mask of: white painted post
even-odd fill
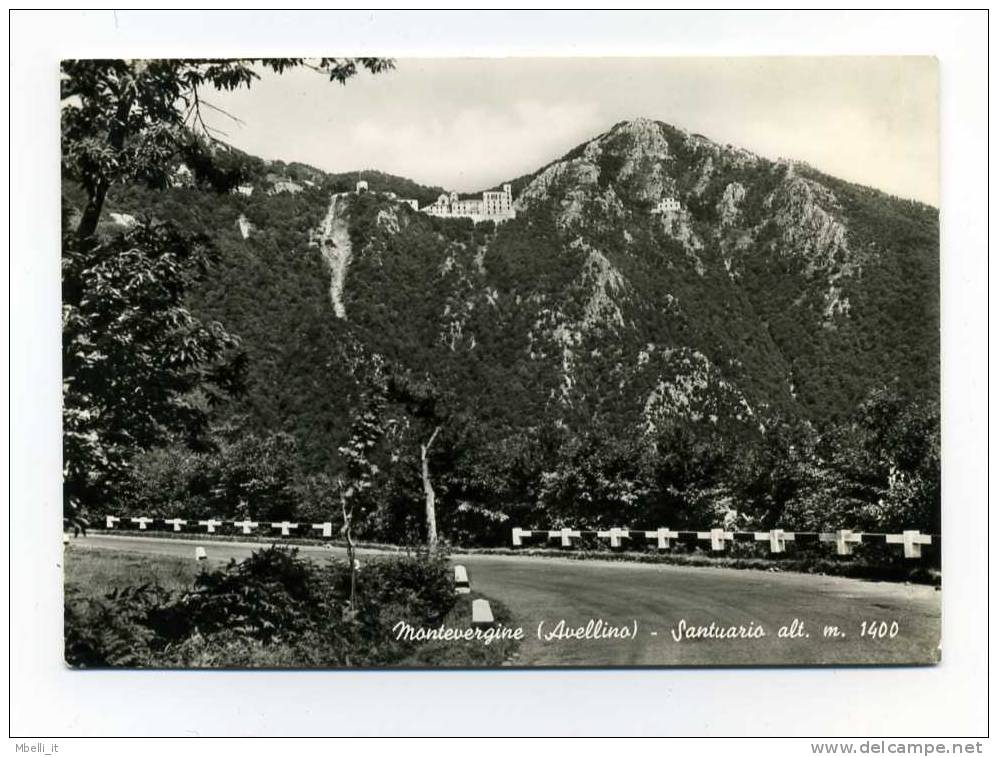
[[[214,533],[217,526],[223,525],[223,522],[212,519],[205,520],[197,521],[199,525],[207,527],[207,533]]]
[[[733,541],[734,537],[733,532],[726,531],[722,528],[714,528],[706,532],[697,532],[698,539],[703,540],[710,540],[712,551],[724,551],[726,541]]]
[[[571,538],[581,538],[581,532],[567,528],[561,528],[563,529],[548,532],[549,538],[559,538],[562,547],[572,547]]]
[[[479,598],[472,601],[472,624],[475,626],[492,626],[495,622],[494,617],[489,604],[488,600]]]
[[[786,532],[782,529],[773,529],[768,532],[755,532],[754,536],[756,541],[769,541],[771,553],[784,553],[786,550],[786,541],[795,541],[795,534],[792,532]]]
[[[282,536],[289,536],[289,529],[298,527],[298,523],[291,523],[287,521],[277,523],[273,523],[271,524],[273,528],[280,528]]]
[[[63,537],[63,543],[64,545],[68,545],[70,541],[69,534],[64,532]]]
[[[528,530],[524,530],[518,527],[514,527],[512,530],[512,542],[514,547],[518,546],[522,546],[522,541],[523,537],[531,537],[533,532]]]
[[[114,529],[114,523],[119,522],[122,518],[110,515],[106,515],[106,529]]]
[[[470,593],[470,583],[467,572],[464,566],[460,565],[455,565],[454,570],[454,577],[456,593],[463,594]]]
[[[713,551],[723,551],[725,548],[725,541],[733,541],[734,535],[732,532],[727,532],[722,528],[714,528],[710,533],[711,547]]]
[[[153,522],[154,519],[145,517],[140,517],[136,518],[130,518],[131,522],[138,524],[140,530],[146,530],[147,524]]]
[[[851,555],[856,544],[860,543],[862,539],[861,533],[856,533],[847,529],[841,529],[834,533],[823,533],[819,534],[819,541],[826,542],[834,542],[836,545],[836,554],[840,556],[846,556]]]
[[[200,546],[195,548],[195,560],[198,561],[207,560],[207,554],[205,548]]]
[[[611,548],[619,548],[621,545],[621,540],[625,538],[629,538],[629,530],[616,527],[612,527],[607,531],[597,531],[597,538],[609,538]]]
[[[170,520],[165,520],[164,522],[169,525],[173,525],[173,531],[177,532],[181,531],[181,525],[186,525],[188,521],[177,518]]]
[[[242,529],[242,533],[246,535],[251,534],[253,529],[259,526],[259,522],[253,522],[247,519],[241,522],[234,522],[233,525]]]
[[[928,545],[932,543],[931,536],[921,534],[919,530],[906,530],[899,534],[890,534],[886,535],[886,542],[895,544],[899,543],[903,544],[904,553],[904,557],[909,559],[922,557],[922,544]]]
[[[331,538],[332,534],[332,525],[329,521],[324,523],[316,524],[312,524],[312,529],[317,530],[321,530],[323,538]]]
[[[671,539],[678,538],[679,533],[668,528],[660,528],[655,531],[646,531],[645,536],[649,539],[656,539],[657,543],[657,549],[662,550],[668,550],[671,546]]]

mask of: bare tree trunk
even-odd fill
[[[105,175],[100,175],[87,187],[88,201],[84,209],[77,228],[77,235],[80,243],[90,249],[95,243],[94,237],[110,184],[109,178]],[[133,94],[122,95],[118,105],[115,119],[108,135],[108,141],[116,157],[121,155],[128,133],[128,121],[135,99]],[[145,62],[135,62],[133,75],[137,76],[145,70],[146,66]]]
[[[427,538],[428,550],[432,553],[436,551],[437,545],[437,533],[435,511],[435,493],[431,483],[428,464],[428,453],[441,427],[437,426],[426,444],[421,446],[421,470],[425,499],[427,530],[428,534]]]
[[[84,209],[77,227],[77,237],[85,247],[92,247],[94,243],[93,237],[96,231],[108,188],[106,180],[100,178]]]
[[[356,570],[355,547],[352,537],[352,509],[347,506],[347,499],[343,491],[342,481],[338,481],[341,506],[344,522],[343,530],[346,541],[350,576],[350,595],[349,604],[351,612],[356,610]]]

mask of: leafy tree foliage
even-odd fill
[[[64,441],[66,515],[80,518],[80,508],[109,498],[133,455],[176,436],[193,445],[201,444],[209,407],[239,387],[244,361],[227,357],[237,342],[217,321],[197,319],[186,307],[186,292],[205,268],[207,241],[193,234],[183,235],[166,223],[146,223],[122,234],[99,234],[99,222],[110,188],[128,183],[164,188],[179,155],[194,165],[197,177],[225,191],[243,176],[241,166],[221,147],[202,117],[203,90],[248,87],[263,67],[279,72],[306,65],[343,84],[361,68],[376,73],[392,67],[391,61],[371,58],[325,58],[315,61],[300,59],[232,60],[181,59],[161,60],[69,60],[62,63],[62,166],[66,200],[77,198],[76,214],[63,213]]]
[[[109,236],[95,246],[64,245],[63,257],[64,474],[67,503],[72,510],[104,501],[121,481],[133,454],[179,437],[192,447],[205,446],[204,433],[209,411],[222,397],[239,391],[242,361],[237,339],[216,322],[203,322],[184,308],[184,291],[205,274],[210,257],[205,238],[188,238],[165,224],[143,224],[129,231]]]
[[[61,95],[62,101],[62,163],[64,176],[81,183],[88,197],[76,231],[83,240],[94,234],[107,193],[112,184],[140,179],[162,187],[174,156],[181,150],[197,152],[198,145],[189,138],[193,129],[214,140],[212,130],[205,124],[202,113],[204,88],[231,90],[249,86],[259,75],[255,67],[268,68],[279,74],[291,68],[308,65],[341,85],[363,68],[376,73],[392,67],[391,61],[375,58],[324,58],[317,61],[288,58],[280,59],[249,59],[67,60],[62,63]]]
[[[301,472],[296,442],[292,436],[279,432],[262,436],[229,426],[210,435],[210,448],[203,452],[192,451],[187,445],[179,444],[155,448],[138,456],[131,467],[128,480],[123,488],[129,502],[128,511],[162,517],[211,517],[231,519],[247,518],[268,521],[278,521],[295,517],[300,513],[299,502],[306,500],[317,511],[316,500],[322,493],[309,491],[316,482],[305,480]],[[330,512],[321,510],[315,513],[317,521],[329,520]]]
[[[817,443],[818,460],[801,495],[791,505],[788,517],[798,523],[832,524],[850,522],[871,530],[895,530],[914,526],[931,533],[939,533],[941,492],[940,421],[937,403],[930,401],[913,401],[899,393],[896,386],[874,389],[851,417],[829,429]]]

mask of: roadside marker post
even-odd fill
[[[324,523],[316,524],[311,525],[313,530],[321,530],[321,535],[325,538],[332,538],[332,525],[329,521]]]
[[[207,533],[214,533],[217,526],[223,525],[223,522],[212,519],[206,520],[198,521],[198,524],[202,526],[207,526]]]
[[[658,550],[668,550],[671,546],[671,540],[678,538],[679,532],[670,530],[669,528],[664,528],[660,527],[655,531],[646,531],[645,535],[647,539],[656,539],[656,544]]]
[[[548,531],[548,535],[550,539],[560,538],[560,545],[567,548],[572,546],[571,538],[581,538],[581,531],[573,530],[569,528],[563,528],[559,530]]]
[[[769,541],[771,553],[784,553],[786,550],[786,541],[795,541],[795,534],[792,532],[786,532],[782,529],[773,529],[768,532],[755,532],[754,536],[756,541]]]
[[[146,530],[147,524],[153,522],[154,519],[145,517],[140,517],[136,518],[134,516],[130,521],[138,524],[139,530]]]
[[[472,601],[472,626],[487,627],[494,625],[495,620],[490,606],[488,600],[479,598]]]
[[[709,531],[703,532],[697,532],[697,538],[701,540],[711,540],[711,551],[724,551],[725,547],[725,541],[734,541],[734,532],[726,531],[722,528],[714,528]]]
[[[534,533],[531,531],[522,529],[518,527],[514,527],[512,530],[512,540],[513,546],[522,546],[522,539],[525,537],[531,537]]]
[[[840,556],[846,556],[851,555],[856,544],[862,543],[862,534],[846,529],[841,529],[833,533],[823,533],[819,534],[819,540],[823,542],[834,542],[836,546],[836,554]]]
[[[259,522],[253,522],[247,519],[241,522],[234,522],[233,525],[242,529],[242,533],[245,535],[251,534],[253,529],[259,526]]]
[[[187,524],[188,521],[177,518],[166,520],[163,521],[168,525],[173,525],[173,531],[177,532],[181,531],[181,526]]]
[[[596,535],[599,538],[609,538],[611,548],[620,548],[622,544],[622,539],[630,539],[629,530],[617,527],[613,527],[606,531],[597,531]]]
[[[291,523],[287,521],[285,521],[278,523],[271,523],[272,528],[280,528],[282,536],[288,536],[291,528],[297,529],[299,524],[295,523]]]
[[[118,522],[122,519],[116,516],[108,515],[106,518],[106,528],[110,530],[114,528],[114,523]]]
[[[454,570],[455,591],[459,594],[466,594],[471,592],[470,583],[467,572],[464,566],[460,565],[455,565]]]
[[[892,544],[903,543],[904,557],[910,559],[922,557],[922,545],[930,545],[933,538],[929,535],[921,534],[919,530],[906,530],[901,534],[886,534],[886,542]]]
[[[207,555],[206,551],[204,547],[195,547],[195,561],[203,561],[207,559]]]
[[[64,545],[68,545],[70,543],[70,539],[69,534],[64,532],[63,535],[63,543]]]

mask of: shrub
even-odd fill
[[[295,637],[314,629],[323,618],[333,614],[336,599],[329,590],[330,583],[325,573],[299,556],[297,550],[272,547],[255,552],[248,558],[240,562],[233,560],[223,569],[203,572],[196,578],[193,590],[180,600],[179,608],[196,633],[209,634],[226,630],[263,642]]]
[[[302,558],[295,549],[272,547],[256,551],[249,558],[198,574],[190,587],[169,591],[155,584],[121,588],[97,597],[85,596],[85,587],[67,585],[65,619],[67,664],[79,667],[319,667],[399,664],[419,651],[419,643],[395,640],[391,629],[400,619],[419,626],[437,626],[456,607],[451,567],[445,556],[416,553],[369,561],[358,571],[356,607],[348,606],[350,570],[341,560],[321,566]],[[474,659],[494,653],[476,651]]]
[[[441,554],[433,555],[415,553],[372,562],[359,573],[358,592],[359,604],[380,608],[382,615],[390,608],[394,613],[392,624],[401,619],[437,622],[450,610],[454,603],[454,582],[447,557]]]
[[[77,588],[67,586],[64,619],[65,643],[65,659],[69,665],[86,668],[119,666],[136,667],[152,664],[159,630],[165,630],[169,625],[161,622],[171,615],[165,608],[169,600],[169,592],[155,585],[144,584],[139,586],[113,590],[101,598],[84,597]]]

